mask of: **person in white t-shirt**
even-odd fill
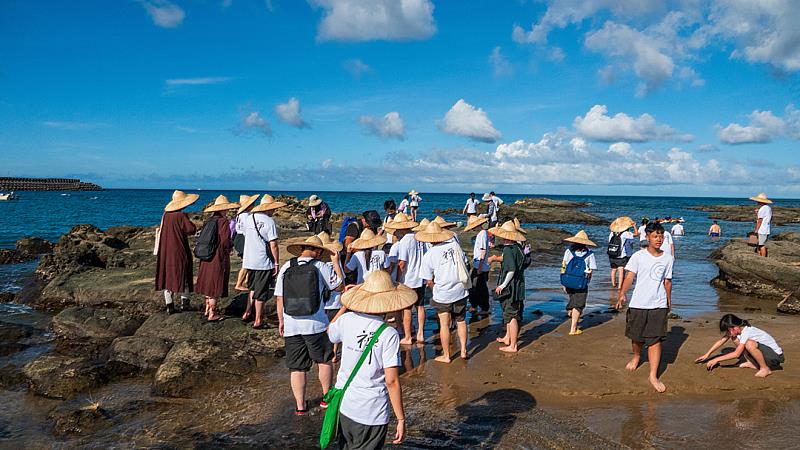
[[[417,191],[413,190],[408,193],[409,197],[410,216],[411,220],[416,221],[417,217],[417,213],[419,205],[422,201],[422,199]]]
[[[269,194],[264,194],[259,204],[253,208],[245,226],[245,243],[242,267],[248,270],[247,282],[250,292],[247,307],[242,319],[246,321],[250,318],[253,309],[255,309],[255,316],[253,328],[258,329],[263,328],[262,317],[263,303],[271,298],[270,290],[278,274],[277,262],[279,261],[278,238],[277,226],[271,216],[275,210],[287,205],[283,202],[277,201]]]
[[[673,226],[670,231],[673,236],[684,236],[685,233],[684,226],[679,222],[674,225]]]
[[[414,290],[417,294],[417,302],[402,311],[402,319],[397,318],[398,326],[402,321],[403,337],[400,342],[403,345],[409,345],[413,343],[412,324],[412,312],[416,309],[417,317],[417,326],[416,339],[418,343],[424,343],[425,310],[424,306],[425,294],[425,285],[419,274],[421,262],[426,250],[425,244],[416,240],[412,229],[418,226],[417,222],[413,221],[403,213],[398,213],[392,222],[384,226],[391,229],[396,238],[396,242],[392,245],[389,255],[390,266],[389,271],[396,273],[396,281]]]
[[[635,238],[635,234],[630,232],[631,227],[635,228],[635,222],[628,217],[619,217],[613,221],[609,226],[610,232],[608,238],[608,246],[607,253],[609,257],[611,282],[612,288],[621,287],[623,282],[625,269],[624,268],[633,253],[633,242]],[[620,239],[614,239],[617,235]]]
[[[480,201],[475,198],[475,193],[473,192],[467,200],[465,205],[461,213],[468,216],[472,216],[477,214],[477,206],[479,205]]]
[[[245,240],[245,231],[247,223],[250,219],[252,207],[258,199],[259,195],[247,196],[249,195],[240,195],[239,206],[235,223],[234,247],[238,253],[240,258],[244,256]],[[237,279],[235,289],[239,291],[249,291],[247,284],[247,269],[241,267],[237,275]]]
[[[432,290],[433,296],[430,304],[436,309],[440,325],[440,337],[443,354],[434,359],[439,362],[451,363],[450,342],[450,328],[451,318],[455,320],[460,344],[460,355],[462,359],[468,359],[467,346],[467,332],[466,319],[468,292],[459,278],[459,270],[466,270],[464,255],[457,243],[448,240],[452,239],[453,232],[441,228],[437,222],[431,222],[426,229],[417,233],[415,237],[418,241],[429,243],[433,245],[423,256],[420,271],[420,275]]]
[[[616,309],[621,309],[627,300],[626,293],[635,281],[635,286],[626,317],[626,336],[631,339],[633,354],[631,361],[625,366],[628,371],[635,371],[638,367],[642,350],[646,345],[650,368],[649,381],[656,391],[660,393],[665,391],[666,387],[658,378],[658,367],[661,359],[662,341],[666,339],[668,313],[671,308],[673,257],[661,250],[664,239],[664,230],[661,224],[655,221],[648,224],[645,230],[648,242],[648,247],[637,252],[632,256],[625,269],[628,272],[619,293]]]
[[[766,257],[768,256],[768,251],[766,245],[766,243],[771,232],[772,210],[770,206],[773,202],[767,198],[766,194],[760,193],[759,195],[749,198],[761,205],[756,212],[756,217],[755,232],[758,236],[758,240],[757,251],[759,256]]]
[[[785,361],[784,352],[773,337],[763,330],[750,325],[748,321],[731,314],[726,314],[720,320],[719,327],[724,336],[713,344],[707,352],[696,359],[697,363],[705,362],[708,370],[711,370],[724,360],[745,358],[745,361],[739,364],[740,368],[756,369],[756,377],[768,377],[775,370],[779,369]],[[709,360],[711,355],[730,339],[737,346],[734,351],[726,353]]]
[[[386,242],[384,236],[377,235],[370,229],[366,227],[361,233],[358,239],[352,242],[349,247],[344,269],[346,273],[357,272],[357,277],[356,284],[362,284],[366,274],[373,271],[389,269],[389,261],[385,252],[381,249]]]
[[[334,255],[330,262],[325,262],[331,270],[329,274],[330,278],[330,284],[334,284],[336,279],[345,280],[344,272],[341,266],[341,252],[344,246],[337,240],[333,240],[327,232],[323,231],[316,235],[322,242],[324,247]],[[324,293],[328,296],[325,299],[324,310],[330,322],[342,306],[340,300],[341,292],[337,290],[330,291],[326,289]],[[331,362],[336,364],[338,356],[338,344],[333,344],[333,357]]]
[[[640,243],[640,248],[645,248],[648,246],[647,242],[647,238],[645,230],[648,223],[649,223],[649,219],[643,218],[639,227],[638,227],[636,235],[639,237]]]
[[[675,241],[673,237],[670,232],[664,230],[663,242],[661,246],[661,250],[670,255],[674,258],[676,257],[675,250]]]
[[[488,281],[490,269],[490,265],[488,261],[489,253],[488,218],[480,218],[477,216],[470,216],[463,232],[479,229],[474,239],[471,277],[473,286],[469,291],[469,295],[470,311],[483,315],[489,314],[490,306],[490,294],[488,286]]]
[[[571,319],[569,336],[573,336],[583,334],[582,330],[578,328],[578,323],[582,312],[585,308],[588,295],[588,284],[590,281],[593,273],[597,268],[596,259],[594,253],[587,247],[596,247],[595,243],[589,239],[585,231],[581,230],[576,235],[563,240],[571,244],[565,252],[562,260],[561,273],[565,273],[570,262],[575,258],[579,258],[583,259],[586,288],[582,289],[576,288],[570,288],[562,285],[563,292],[567,294],[569,299],[566,305],[567,314]],[[578,268],[580,271],[580,266],[573,266]]]
[[[332,345],[326,334],[329,321],[324,309],[325,291],[342,291],[343,281],[335,272],[332,265],[338,263],[319,237],[312,236],[303,241],[291,244],[286,249],[297,257],[288,261],[281,267],[276,281],[275,292],[277,312],[279,323],[279,334],[285,339],[285,353],[286,365],[290,372],[291,387],[296,404],[295,415],[302,415],[308,412],[306,401],[306,374],[316,362],[323,396],[328,392],[332,379],[332,360],[334,355]],[[287,271],[292,270],[289,277],[290,282],[300,266],[312,263],[317,273],[317,286],[308,286],[308,289],[316,289],[320,301],[311,315],[294,315],[287,313],[292,311],[309,296],[307,292],[294,292],[298,288],[303,289],[296,283],[285,283]],[[330,258],[331,264],[321,261],[322,256]],[[323,401],[319,407],[326,408],[327,404]]]
[[[403,285],[395,286],[386,272],[373,272],[368,275],[364,283],[349,289],[342,296],[343,307],[330,324],[328,335],[331,341],[342,345],[342,360],[336,381],[336,389],[343,389],[352,376],[352,381],[343,393],[339,417],[340,433],[339,449],[382,449],[388,432],[390,406],[397,420],[397,430],[393,437],[392,444],[400,444],[404,440],[406,427],[399,374],[400,358],[400,344],[398,332],[393,327],[387,327],[383,320],[385,315],[415,304],[416,292]],[[377,332],[379,333],[368,355],[363,354]],[[356,372],[352,373],[363,356],[363,362]]]
[[[407,209],[409,206],[409,197],[406,193],[401,201],[397,209],[397,212],[400,213],[406,214],[407,213]]]

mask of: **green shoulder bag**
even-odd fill
[[[345,392],[353,380],[366,358],[370,353],[379,336],[388,326],[383,322],[373,335],[363,352],[342,389],[332,387],[324,397],[324,401],[328,404],[325,414],[320,437],[320,448],[325,450],[338,433],[339,423],[339,413],[342,400]]]

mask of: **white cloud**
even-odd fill
[[[281,121],[297,128],[309,128],[310,126],[307,122],[302,119],[300,115],[300,104],[298,99],[292,96],[286,103],[275,105],[275,113]]]
[[[365,132],[368,134],[378,136],[385,139],[392,139],[405,140],[405,125],[403,120],[398,112],[390,112],[380,118],[369,116],[361,116],[359,121],[364,127]]]
[[[109,124],[98,122],[86,122],[64,121],[44,121],[40,124],[48,128],[50,128],[71,131],[75,131],[90,130],[107,127]]]
[[[749,124],[743,125],[736,123],[731,123],[725,127],[717,126],[717,133],[720,140],[725,143],[733,145],[751,143],[766,143],[778,138],[800,139],[800,111],[790,103],[785,109],[784,117],[778,117],[770,111],[762,111],[756,110],[749,114]]]
[[[439,123],[439,127],[444,132],[466,137],[481,142],[495,142],[501,137],[501,133],[495,128],[485,112],[481,108],[477,108],[460,98],[453,106]]]
[[[355,79],[360,79],[364,75],[372,72],[372,68],[368,64],[364,63],[361,59],[352,59],[345,61],[344,66],[345,70]]]
[[[630,116],[624,113],[618,113],[613,116],[609,116],[607,107],[603,105],[594,105],[583,117],[577,116],[573,122],[574,129],[582,136],[596,141],[613,142],[621,141],[626,142],[644,142],[658,140],[691,141],[693,136],[681,133],[665,124],[657,123],[654,117],[645,113],[636,118]]]
[[[380,40],[401,41],[427,39],[436,32],[436,24],[433,16],[434,4],[429,0],[310,0],[312,4],[325,9],[318,31],[318,39],[322,41],[361,41]]]
[[[140,2],[156,25],[165,28],[175,28],[182,24],[185,17],[185,13],[183,9],[177,5],[167,0],[140,0]]]
[[[259,134],[268,137],[272,136],[272,130],[269,122],[260,115],[260,112],[256,111],[247,112],[243,111],[239,126],[233,130],[234,134],[241,136],[250,136]]]
[[[491,52],[488,58],[489,63],[492,67],[493,73],[495,77],[499,77],[511,75],[514,73],[513,67],[506,57],[502,54],[501,47],[497,45]]]
[[[171,87],[185,86],[206,85],[218,84],[225,83],[233,79],[230,77],[198,77],[194,78],[185,78],[169,79],[165,80],[166,86]]]
[[[624,142],[617,142],[609,145],[608,152],[623,156],[629,156],[632,152],[632,147],[630,143]]]

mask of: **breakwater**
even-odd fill
[[[0,177],[0,191],[53,191],[57,190],[98,191],[104,189],[100,186],[93,183],[83,182],[79,179],[63,178],[27,178],[5,177]]]

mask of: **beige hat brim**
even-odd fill
[[[343,293],[340,300],[343,306],[349,310],[362,313],[371,314],[381,314],[403,310],[415,304],[417,300],[417,294],[413,289],[409,288],[402,284],[400,284],[390,291],[374,293],[363,290],[363,285],[359,285]]]
[[[427,233],[423,231],[417,232],[414,236],[416,240],[420,242],[431,243],[437,243],[446,241],[452,238],[456,234],[452,232],[447,230],[443,230],[438,233]]]
[[[636,227],[636,223],[628,217],[619,217],[610,223],[609,229],[613,232],[623,232],[627,230],[632,227]]]
[[[287,206],[287,204],[283,202],[279,201],[276,201],[268,203],[258,205],[251,210],[253,213],[260,212],[265,212],[278,209]]]
[[[509,240],[517,242],[527,240],[527,237],[522,233],[516,230],[512,232],[504,229],[500,227],[494,227],[488,231],[493,235],[499,237],[503,239]]]
[[[324,245],[318,245],[302,241],[287,245],[287,251],[295,256],[300,256],[304,248],[310,247],[322,250],[329,255],[334,253]]]
[[[237,211],[237,214],[241,214],[243,212],[257,201],[259,195],[252,195],[254,196],[250,196],[246,202],[241,203]]]
[[[390,222],[383,225],[384,229],[390,230],[394,230],[413,229],[419,226],[419,222],[409,221],[404,222]]]
[[[490,220],[486,217],[484,217],[476,220],[473,224],[469,225],[466,226],[463,231],[469,231],[474,229],[488,222]]]
[[[575,236],[568,238],[564,239],[565,242],[575,243],[593,247],[597,247],[597,245],[592,241],[587,239],[583,239],[577,238]]]
[[[362,250],[371,249],[375,247],[380,246],[387,242],[386,236],[379,236],[369,240],[363,240],[360,238],[358,238],[351,243],[351,248],[358,250]]]
[[[164,210],[167,212],[172,212],[181,210],[191,205],[196,202],[199,198],[199,194],[186,194],[186,197],[180,200],[175,200],[171,201],[165,206]]]
[[[318,199],[314,201],[309,201],[309,206],[311,207],[320,205],[323,202],[322,199]]]
[[[337,241],[335,241],[330,243],[324,244],[324,246],[329,251],[333,253],[340,252],[343,250],[343,244]]]
[[[212,205],[204,209],[204,212],[210,212],[225,211],[239,208],[239,204],[235,202],[225,203],[217,205]]]
[[[773,202],[774,201],[767,199],[769,198],[750,197],[750,200],[760,203],[767,204],[772,204]]]

